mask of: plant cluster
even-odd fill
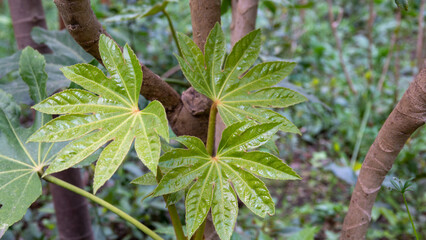
[[[280,180],[292,180],[301,178],[279,158],[267,152],[252,150],[269,142],[277,131],[301,133],[287,118],[267,108],[282,108],[305,101],[305,97],[294,91],[281,87],[273,87],[290,73],[295,64],[291,62],[266,62],[252,67],[260,51],[260,30],[253,31],[236,43],[230,54],[226,58],[226,44],[221,27],[218,23],[212,30],[205,45],[204,54],[189,37],[179,33],[178,38],[183,57],[176,56],[187,79],[195,89],[212,100],[207,141],[206,145],[197,137],[185,136],[172,138],[184,145],[187,149],[176,148],[166,152],[161,157],[161,138],[169,143],[169,130],[165,111],[160,102],[154,100],[142,110],[138,103],[143,74],[137,57],[128,45],[121,49],[115,42],[104,35],[100,36],[99,49],[103,63],[109,74],[109,78],[98,68],[89,64],[78,64],[60,69],[64,75],[74,83],[85,89],[68,89],[46,98],[46,82],[45,61],[43,56],[30,48],[23,50],[20,59],[20,75],[29,87],[31,96],[36,104],[33,108],[37,110],[36,120],[31,128],[27,129],[17,126],[16,105],[6,93],[0,91],[1,97],[8,100],[0,110],[1,141],[10,146],[10,151],[0,154],[1,210],[0,225],[3,230],[22,218],[28,208],[41,194],[40,177],[89,198],[116,213],[155,239],[160,237],[133,218],[94,195],[77,188],[49,175],[80,164],[91,155],[104,146],[97,160],[94,176],[93,187],[94,194],[109,180],[122,163],[133,143],[138,157],[151,172],[132,181],[137,184],[159,183],[150,196],[164,196],[169,207],[178,201],[185,190],[186,226],[186,237],[190,238],[194,233],[199,240],[203,233],[204,223],[207,213],[211,210],[215,227],[221,239],[230,239],[238,214],[237,196],[254,213],[262,217],[276,213],[274,203],[266,186],[258,177]],[[215,121],[218,113],[227,126],[215,152],[214,147]],[[178,219],[174,218],[177,210],[171,206],[169,210],[178,240],[185,238]],[[47,114],[60,115],[53,119]]]

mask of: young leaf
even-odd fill
[[[54,144],[40,143],[25,143],[25,141],[32,133],[49,119],[49,116],[40,113],[36,113],[36,120],[31,128],[25,128],[18,125],[19,121],[19,107],[13,100],[11,96],[0,90],[0,123],[0,202],[1,206],[0,211],[0,231],[20,220],[26,212],[29,207],[41,194],[41,183],[38,174],[46,164],[47,166],[59,149]],[[20,62],[20,70],[21,78],[28,84],[31,98],[37,103],[45,97],[47,75],[44,70],[45,64],[44,57],[34,49],[27,47],[22,52]]]
[[[279,129],[286,132],[300,133],[296,126],[280,114],[264,108],[269,107],[284,108],[307,100],[304,96],[290,89],[279,87],[271,87],[284,79],[294,68],[295,63],[289,62],[266,62],[249,69],[255,63],[260,51],[260,30],[256,30],[250,33],[237,42],[224,63],[225,55],[225,44],[224,35],[220,25],[216,24],[210,33],[206,41],[204,55],[194,42],[188,37],[182,34],[178,36],[179,44],[182,48],[183,58],[176,56],[186,78],[196,90],[211,99],[217,106],[221,117],[227,126],[237,122],[252,119],[260,123],[275,122],[283,123]]]
[[[74,140],[62,149],[50,167],[46,170],[45,175],[64,170],[78,164],[106,143],[111,142],[101,153],[95,170],[94,187],[94,193],[110,178],[121,164],[135,139],[135,148],[139,158],[155,175],[157,168],[161,147],[159,135],[167,141],[169,137],[167,120],[164,108],[158,101],[154,101],[141,111],[138,106],[139,94],[142,83],[142,71],[137,58],[128,45],[125,46],[122,53],[116,42],[101,34],[99,43],[102,60],[111,76],[107,77],[100,69],[88,64],[80,64],[62,68],[64,75],[73,82],[83,87],[89,91],[73,89],[57,93],[33,107],[40,112],[52,114],[65,114],[49,122],[30,137],[29,141],[50,142]]]
[[[157,183],[156,176],[152,173],[154,172],[149,172],[133,180],[131,183],[141,185],[156,185]]]
[[[256,151],[248,152],[244,151],[266,143],[282,124],[280,123],[271,123],[257,124],[253,121],[236,122],[224,130],[219,147],[220,151],[215,157],[211,157],[206,154],[206,149],[201,149],[201,140],[191,137],[176,138],[190,149],[174,149],[161,156],[159,166],[165,169],[172,169],[163,176],[153,195],[156,196],[173,193],[180,191],[188,186],[195,180],[195,184],[190,188],[186,196],[186,219],[187,231],[189,238],[204,220],[209,210],[211,209],[215,227],[221,239],[230,239],[234,228],[238,212],[236,193],[243,202],[256,214],[263,217],[267,214],[274,214],[274,204],[268,190],[263,182],[252,174],[267,178],[284,180],[301,179],[296,173],[280,159],[268,153]],[[230,186],[231,181],[235,189]]]

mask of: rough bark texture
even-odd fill
[[[33,48],[37,50],[41,53],[49,53],[52,51],[44,44],[39,44],[33,41],[31,37],[31,32],[32,28],[36,26],[44,28],[47,28],[45,16],[41,1],[42,0],[9,0],[9,5],[14,31],[15,38],[19,49],[23,49],[27,46],[31,46]]]
[[[49,184],[54,204],[59,235],[61,240],[92,240],[94,238],[91,226],[91,221],[89,213],[87,200],[83,197],[53,184]],[[47,28],[45,17],[41,1],[37,0],[24,1],[22,0],[9,0],[10,11],[14,28],[15,37],[17,41],[19,50],[30,46],[42,53],[51,53],[51,51],[45,44],[38,44],[33,41],[31,37],[31,29],[36,26],[40,27]],[[78,169],[69,169],[55,174],[55,176],[76,186],[80,187],[84,187],[82,182],[80,173]]]
[[[221,2],[220,0],[190,0],[191,20],[192,24],[193,36],[194,41],[204,53],[204,47],[207,37],[211,30],[217,22],[220,22],[220,18],[221,14],[220,10]]]
[[[50,189],[52,196],[57,220],[57,224],[60,240],[93,240],[94,236],[92,231],[90,215],[88,209],[88,204],[87,199],[81,196],[54,184],[49,184]],[[53,174],[53,176],[79,187],[83,188],[84,186],[79,169],[75,168],[71,168],[64,171]]]
[[[207,134],[208,114],[193,114],[192,110],[184,106],[191,105],[182,103],[187,99],[197,98],[197,96],[191,97],[192,92],[183,92],[187,97],[181,99],[178,93],[157,75],[141,63],[143,74],[143,85],[140,93],[149,100],[159,100],[164,106],[167,112],[169,122],[174,132],[178,135],[193,135],[205,139]],[[85,50],[102,63],[98,48],[99,35],[103,34],[109,36],[97,19],[92,10],[90,4],[90,0],[54,0],[55,3],[67,29],[79,45],[83,47]],[[205,111],[202,109],[195,111],[197,113]]]
[[[394,161],[408,139],[414,131],[426,123],[426,68],[423,68],[409,87],[382,127],[367,154],[361,169],[350,203],[349,209],[344,221],[341,239],[364,239],[371,219],[371,212],[374,202],[386,175],[392,167]]]

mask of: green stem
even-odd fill
[[[140,230],[155,240],[162,240],[162,238],[143,224],[123,211],[102,199],[80,188],[66,182],[53,176],[49,175],[42,178],[45,180],[52,183],[62,187],[82,196],[87,198],[104,207],[121,217],[128,222],[132,224]]]
[[[175,233],[177,240],[186,240],[185,234],[184,234],[182,225],[178,215],[177,210],[174,204],[167,206],[168,210],[172,223]],[[163,175],[159,167],[157,169],[157,175],[156,177],[158,183],[161,179],[162,179]],[[166,203],[167,203],[168,196],[167,195],[163,195],[163,197]]]
[[[409,216],[410,221],[415,235],[417,240],[419,240],[419,239],[414,223],[412,219],[412,217],[409,210],[408,205],[406,200],[405,195],[406,194],[402,193],[403,198],[406,208],[407,212]]]
[[[354,169],[358,155],[362,141],[364,134],[366,128],[367,122],[369,118],[370,112],[371,114],[372,102],[368,100],[365,112],[361,123],[360,130],[358,131],[356,144],[353,151],[350,164],[351,168]]]
[[[212,156],[213,156],[214,145],[215,137],[215,128],[216,122],[217,108],[217,104],[215,103],[213,103],[210,110],[209,120],[208,127],[207,140],[206,145],[207,153]]]
[[[188,82],[176,79],[168,78],[164,78],[163,80],[168,83],[171,84],[179,85],[185,87],[189,87],[191,86]]]
[[[179,43],[177,39],[176,32],[172,21],[169,14],[168,13],[165,9],[162,10],[163,14],[166,16],[172,35],[172,36],[175,42],[180,56],[183,57],[183,56]]]
[[[217,104],[213,103],[210,109],[209,120],[208,127],[207,140],[206,145],[207,153],[213,157],[215,138],[216,117],[218,111],[217,108]],[[198,229],[195,234],[195,240],[201,240],[203,239],[204,231],[206,223],[205,219]]]

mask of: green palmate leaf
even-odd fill
[[[193,186],[189,190],[187,194],[185,203],[186,207],[186,215],[185,213],[186,220],[187,234],[192,236],[198,228],[203,222],[209,211],[212,203],[214,177],[213,175],[217,172],[212,170],[215,168],[214,164],[210,164],[210,167],[205,169],[204,172]]]
[[[197,180],[190,188],[186,196],[186,222],[188,237],[191,237],[204,220],[209,210],[211,209],[215,227],[221,239],[230,239],[236,220],[238,211],[237,196],[256,214],[263,217],[267,214],[274,214],[274,204],[268,190],[263,182],[252,174],[271,179],[289,180],[301,178],[293,170],[280,159],[268,153],[256,151],[246,152],[244,151],[255,148],[269,141],[278,130],[281,123],[271,123],[257,124],[253,121],[236,122],[224,130],[218,153],[215,157],[211,157],[206,154],[206,148],[202,149],[201,140],[191,137],[180,137],[176,139],[188,147],[188,149],[174,149],[164,154],[160,159],[159,166],[163,169],[173,169],[166,173],[153,193],[153,196],[157,196],[181,191]],[[230,184],[234,186],[235,192]]]
[[[0,90],[0,130],[0,207],[0,232],[21,219],[29,207],[41,194],[41,183],[38,174],[46,164],[47,166],[59,149],[52,144],[48,143],[25,143],[26,139],[38,128],[49,119],[49,116],[36,112],[36,120],[31,128],[24,128],[18,125],[19,121],[19,107],[14,101],[11,96]],[[22,52],[20,60],[20,73],[23,80],[29,85],[30,95],[35,102],[42,100],[45,96],[47,75],[44,70],[45,62],[43,56],[36,51],[30,48],[26,48]]]
[[[156,185],[157,183],[156,176],[152,173],[154,172],[149,172],[133,180],[131,183],[141,185]]]
[[[158,101],[154,101],[141,111],[138,106],[139,94],[142,83],[142,72],[138,59],[127,44],[122,52],[116,43],[102,34],[99,44],[101,56],[104,64],[110,74],[110,77],[105,76],[101,70],[89,64],[78,64],[73,66],[62,68],[64,75],[73,82],[83,87],[89,91],[74,89],[68,90],[55,94],[33,107],[40,112],[52,114],[65,114],[47,123],[31,136],[29,141],[46,142],[68,141],[73,139],[58,155],[50,167],[46,170],[45,175],[64,170],[81,162],[102,146],[109,142],[100,155],[95,169],[94,186],[95,192],[111,177],[123,161],[135,139],[135,148],[138,156],[141,160],[155,175],[161,150],[160,135],[168,142],[169,137],[167,120],[164,108]]]
[[[286,132],[300,133],[296,126],[280,114],[264,108],[267,107],[284,108],[307,100],[304,96],[290,89],[279,87],[271,87],[280,82],[291,72],[296,63],[291,62],[267,62],[259,64],[250,69],[258,57],[260,49],[260,30],[256,30],[250,33],[237,42],[224,63],[226,51],[224,33],[217,23],[207,38],[204,51],[204,55],[194,42],[188,37],[182,34],[178,36],[179,44],[182,49],[183,57],[176,56],[183,72],[187,79],[196,90],[208,97],[217,105],[220,115],[224,122],[228,126],[236,122],[252,119],[260,123],[273,122],[283,122],[279,129]]]
[[[205,155],[208,156],[208,154],[205,148],[205,146],[204,144],[199,138],[191,136],[180,136],[178,137],[172,138],[185,146],[189,149],[200,152],[200,153]]]

